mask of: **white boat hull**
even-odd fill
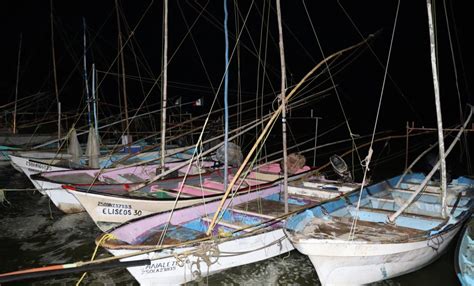
[[[123,261],[146,259],[152,259],[152,264],[144,266],[130,267],[127,269],[142,286],[153,285],[173,285],[182,284],[199,279],[220,271],[234,267],[257,262],[277,256],[293,250],[294,248],[284,234],[282,228],[264,233],[247,237],[243,237],[219,243],[202,244],[198,247],[174,248],[172,254],[168,250],[135,256],[131,258],[123,259]],[[133,250],[109,250],[115,256],[133,253]],[[197,251],[198,255],[191,254],[185,255],[186,252],[192,252]],[[208,258],[210,262],[209,266],[204,260]]]
[[[301,239],[293,240],[293,244],[297,250],[304,254],[308,255],[316,270],[322,285],[360,285],[383,280],[402,275],[419,269],[431,263],[441,255],[459,230],[460,226],[454,228],[430,239],[421,241],[401,243],[369,243],[357,241],[349,242],[346,240]]]
[[[55,206],[63,212],[69,214],[83,212],[86,210],[81,204],[76,198],[76,197],[64,189],[62,188],[61,184],[51,182],[32,180],[33,183],[39,185],[41,189],[39,190],[48,196]]]
[[[106,195],[106,196],[98,194],[81,192],[72,190],[68,190],[69,194],[74,196],[88,213],[97,226],[103,231],[107,231],[113,227],[130,220],[133,219],[155,213],[172,210],[175,202],[174,200],[149,200],[141,199],[123,198],[116,196]],[[179,208],[204,202],[202,197],[197,197],[192,199],[180,200],[177,203],[176,207]],[[204,199],[204,201],[214,200],[216,197]]]
[[[31,175],[36,174],[42,172],[59,171],[64,170],[69,170],[66,168],[58,167],[50,165],[37,161],[33,161],[26,157],[15,156],[11,155],[10,157],[12,166],[19,171],[25,174],[39,192],[44,195],[47,194],[43,190],[42,182],[38,182],[31,179]]]

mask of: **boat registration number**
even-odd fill
[[[102,215],[117,216],[139,216],[143,215],[141,210],[133,209],[131,205],[121,204],[106,203],[102,202],[98,202],[98,205],[97,212]]]

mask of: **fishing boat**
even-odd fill
[[[471,219],[466,223],[461,232],[456,248],[454,265],[457,276],[460,282],[463,286],[474,285],[474,221],[471,216]]]
[[[133,184],[82,185],[66,185],[62,187],[75,197],[86,210],[92,219],[101,230],[105,231],[127,221],[154,213],[172,210],[174,206],[178,208],[215,200],[221,198],[225,191],[223,181],[223,169],[218,169],[199,174],[195,171],[185,178],[182,176],[165,179],[149,184],[142,188],[130,191],[134,188]],[[274,185],[281,181],[280,169],[278,164],[270,164],[262,167],[250,173],[247,178],[233,189],[237,192],[245,192]],[[309,168],[301,170],[307,172]],[[234,169],[228,171],[232,173]]]
[[[170,284],[181,284],[201,278],[222,270],[263,260],[291,251],[293,247],[286,238],[282,230],[282,222],[286,216],[281,184],[267,184],[265,186],[238,193],[224,202],[226,210],[221,213],[220,218],[210,236],[206,235],[213,214],[218,208],[220,201],[215,200],[176,210],[147,216],[124,224],[97,238],[96,243],[104,247],[115,256],[134,255],[121,261],[127,261],[148,259],[153,261],[148,265],[126,268],[141,285]],[[289,177],[289,181],[295,183],[289,194],[288,204],[290,212],[314,206],[325,200],[327,196],[320,197],[321,192],[338,195],[356,190],[361,185],[326,180],[308,175],[309,170]],[[294,181],[304,176],[308,177],[301,182]],[[149,252],[135,255],[139,251]]]
[[[445,218],[441,217],[440,196],[439,188],[431,181],[426,191],[420,195],[416,203],[410,207],[392,223],[388,223],[388,217],[396,212],[402,202],[414,193],[413,186],[421,183],[427,177],[420,173],[405,175],[399,187],[400,176],[364,188],[360,194],[360,208],[356,208],[359,198],[359,192],[337,200],[326,203],[298,214],[288,219],[285,226],[285,232],[297,250],[308,256],[313,264],[323,285],[360,285],[390,278],[414,271],[430,263],[441,255],[472,211],[473,201],[468,193],[474,191],[474,180],[462,177],[452,181],[448,186],[448,191],[451,195],[448,201],[449,216]]]
[[[161,164],[152,164],[148,165],[142,165],[126,167],[120,167],[104,169],[78,169],[44,172],[30,175],[30,180],[39,188],[38,190],[48,196],[56,207],[65,213],[74,213],[86,211],[81,203],[77,198],[61,186],[65,185],[69,185],[68,189],[74,189],[73,184],[92,192],[96,188],[106,189],[108,193],[115,193],[111,190],[121,190],[117,194],[125,192],[123,191],[132,184],[142,183],[159,173],[161,169]],[[206,172],[206,168],[210,168],[214,166],[215,162],[209,161],[203,161],[199,166],[195,166],[191,170],[191,174],[196,174]],[[182,161],[169,160],[164,167],[168,168],[172,168]],[[180,169],[176,170],[179,176],[185,170]]]
[[[473,203],[474,180],[464,177],[460,177],[448,183],[446,172],[446,158],[459,140],[471,119],[473,111],[472,105],[466,120],[447,149],[445,151],[439,88],[435,36],[431,1],[427,0],[427,4],[431,49],[431,59],[436,111],[439,159],[428,174],[406,174],[410,168],[402,175],[365,188],[357,194],[351,195],[348,199],[331,202],[295,215],[286,222],[285,231],[295,248],[310,258],[323,285],[361,285],[391,278],[415,271],[429,264],[439,257],[459,231],[464,223],[471,215]],[[370,146],[365,163],[363,183],[366,177],[373,151]],[[439,169],[439,180],[432,180],[433,176]]]
[[[218,271],[267,259],[287,252],[294,249],[282,230],[284,218],[295,212],[315,206],[326,200],[315,196],[308,196],[306,187],[301,193],[290,193],[286,185],[309,175],[313,171],[299,172],[287,172],[296,168],[286,156],[285,145],[283,149],[283,183],[246,192],[234,192],[234,187],[243,183],[254,167],[249,162],[256,153],[257,148],[261,147],[271,128],[286,107],[282,103],[271,115],[252,147],[247,153],[238,170],[226,179],[230,180],[221,199],[147,216],[123,224],[98,237],[95,242],[106,249],[123,262],[143,266],[131,266],[126,268],[141,285],[178,284],[202,278]],[[358,47],[367,41],[364,41],[332,54],[324,59],[307,73],[288,95],[282,92],[282,102],[289,101],[304,82],[322,66],[333,58]],[[345,192],[332,189],[328,191],[340,195]]]
[[[63,153],[33,151],[29,151],[11,155],[9,155],[11,165],[17,170],[26,175],[38,191],[44,195],[45,193],[41,184],[31,178],[31,175],[44,172],[62,171],[74,169],[88,169],[85,159],[82,163],[76,163],[72,161],[72,155]],[[138,153],[131,157],[129,153],[117,153],[110,155],[103,155],[98,158],[100,168],[105,168],[110,167],[115,163],[120,163],[119,166],[125,166],[140,163],[144,163],[159,159],[162,154],[158,151],[149,151],[151,152]],[[168,157],[167,161],[177,161],[187,159],[192,156],[182,150],[184,148],[177,148],[173,149],[168,149],[166,153]],[[125,157],[129,157],[126,161],[121,161]]]

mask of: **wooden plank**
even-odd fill
[[[267,219],[274,219],[277,217],[269,215],[260,213],[258,212],[247,211],[245,210],[237,209],[233,208],[235,209],[230,209],[234,212],[243,214],[253,216],[255,216]]]
[[[219,225],[234,229],[238,230],[242,230],[241,229],[246,232],[250,232],[253,231],[253,228],[246,228],[246,225],[238,225],[230,223],[231,222],[223,221],[222,220],[217,222],[217,225]],[[207,217],[203,217],[202,220],[208,222],[209,224],[212,220],[211,219]]]
[[[183,186],[186,187],[202,191],[201,190],[212,193],[221,194],[223,193],[223,190],[212,189],[200,186],[197,186],[186,184]]]
[[[444,220],[441,216],[441,214],[438,215],[440,216],[435,216],[411,213],[412,212],[403,212],[402,215],[403,216],[407,217],[418,218],[426,220],[438,221],[440,222]],[[389,215],[395,213],[395,211],[391,210],[382,209],[374,208],[360,207],[359,209],[362,211],[377,213],[380,213]]]
[[[255,213],[264,213],[269,216],[279,217],[285,213],[284,208],[284,203],[282,202],[272,200],[260,199],[256,199],[245,203],[243,203],[233,207],[234,210],[238,209]],[[292,204],[288,204],[290,212],[295,211],[302,207],[298,205]]]

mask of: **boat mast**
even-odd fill
[[[168,51],[168,0],[164,0],[164,32],[163,55],[163,72],[162,95],[161,130],[161,155],[160,157],[162,174],[165,170],[165,155],[166,149],[165,151],[166,144],[165,140],[166,136],[166,118],[167,96],[167,73],[168,59],[167,55]]]
[[[281,90],[280,97],[282,109],[282,131],[283,153],[283,170],[284,180],[283,184],[284,190],[285,213],[288,213],[288,180],[287,159],[286,120],[286,98],[285,94],[286,86],[286,70],[284,49],[282,25],[280,0],[276,0],[277,11],[278,21],[279,41],[279,45],[281,68]]]
[[[91,119],[90,98],[88,82],[87,67],[87,52],[86,31],[86,25],[85,18],[83,18],[83,27],[84,31],[83,36],[83,74],[85,83],[86,99],[88,111],[88,124],[90,128],[92,126]]]
[[[225,42],[225,69],[224,92],[224,149],[224,188],[227,189],[228,183],[228,133],[229,123],[228,116],[229,118],[228,109],[228,81],[229,59],[229,50],[228,29],[227,25],[228,19],[227,0],[224,0],[224,12],[225,16],[224,20]]]
[[[92,66],[92,100],[93,108],[94,122],[95,130],[97,138],[98,138],[98,119],[97,96],[96,92],[97,92],[96,88],[97,74],[95,66],[95,63],[93,63]]]
[[[16,118],[17,110],[18,90],[19,78],[20,60],[21,56],[22,38],[22,33],[20,33],[19,48],[18,52],[17,65],[16,83],[15,92],[15,99],[13,115],[13,131],[12,129],[13,134],[16,134]]]
[[[58,149],[60,146],[60,142],[61,136],[60,131],[61,109],[61,105],[59,99],[59,94],[57,82],[56,64],[55,59],[55,50],[54,39],[53,18],[53,7],[52,0],[50,0],[50,20],[51,34],[52,52],[53,72],[54,83],[56,99],[58,108]]]
[[[119,52],[121,60],[121,64],[123,91],[124,110],[125,116],[125,121],[124,123],[125,127],[124,129],[127,137],[126,142],[127,144],[130,143],[129,140],[131,141],[129,137],[129,128],[128,111],[127,96],[126,89],[125,68],[123,49],[122,37],[120,21],[118,5],[118,1],[116,0],[115,1],[115,5],[117,18],[118,36],[119,48]]]
[[[446,191],[447,186],[446,173],[445,151],[443,135],[443,129],[441,109],[440,96],[438,76],[438,71],[436,57],[436,48],[434,27],[432,11],[432,7],[431,0],[427,0],[428,19],[429,23],[430,46],[431,62],[433,79],[435,99],[436,108],[439,148],[440,168],[441,180],[442,208],[441,212],[443,217],[447,216]]]

